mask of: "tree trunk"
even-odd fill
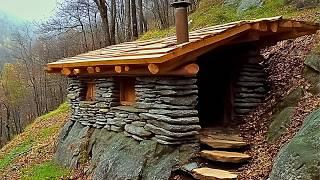
[[[138,0],[139,15],[139,30],[140,34],[143,34],[144,30],[144,18],[143,11],[142,0]]]
[[[110,41],[112,45],[116,44],[115,37],[116,32],[115,27],[116,29],[116,2],[115,0],[111,0],[111,22],[110,27],[111,25],[110,30]]]
[[[111,44],[110,33],[109,27],[108,14],[107,8],[105,0],[94,0],[98,7],[100,13],[102,24],[102,28],[104,33],[105,45],[106,46],[107,46]]]
[[[95,50],[95,41],[94,34],[93,30],[91,17],[90,12],[90,2],[91,1],[87,0],[86,5],[87,10],[87,14],[88,18],[90,31],[91,35],[92,48],[90,49]]]
[[[132,29],[133,27],[132,31],[133,33],[132,36],[133,34],[133,38],[134,40],[138,39],[138,30],[137,21],[136,8],[136,4],[135,0],[131,0],[131,4],[132,16]]]
[[[126,41],[131,41],[132,34],[131,33],[131,10],[130,1],[132,0],[125,0],[125,4],[126,18],[127,25],[126,26],[126,32],[125,37],[126,35]]]

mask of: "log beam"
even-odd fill
[[[189,74],[194,75],[198,73],[200,68],[199,67],[198,65],[193,63],[194,64],[190,64],[184,67],[184,70]]]
[[[131,69],[130,68],[127,64],[124,69],[125,69],[126,73],[127,72]]]
[[[148,68],[151,74],[155,74],[159,73],[160,70],[158,66],[154,64],[150,64],[149,63]]]
[[[79,69],[74,69],[73,72],[74,75],[77,75],[81,73],[81,70]]]
[[[91,74],[95,73],[95,69],[92,67],[87,67],[87,71],[90,75]]]
[[[273,22],[272,24],[271,22],[270,28],[272,32],[277,32],[278,30],[278,25],[279,27],[278,22]]]
[[[116,73],[121,73],[122,71],[122,67],[120,66],[115,66],[114,69]]]
[[[61,71],[62,74],[66,76],[68,76],[72,73],[70,69],[68,68],[63,68]]]
[[[102,72],[101,71],[101,68],[99,67],[95,67],[95,71],[98,73]]]

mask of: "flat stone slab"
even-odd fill
[[[232,149],[237,148],[235,149],[246,147],[247,145],[247,143],[242,141],[224,140],[218,139],[206,138],[202,138],[201,136],[200,142],[209,146],[216,149]]]
[[[231,172],[223,170],[218,169],[204,168],[193,169],[192,171],[197,179],[204,180],[232,180],[237,179],[237,175]]]
[[[112,107],[111,110],[117,110],[129,112],[134,113],[140,113],[147,112],[146,110],[135,108],[131,106],[118,106],[116,107]]]
[[[249,155],[241,153],[236,152],[218,151],[211,151],[205,150],[200,152],[200,156],[203,158],[205,158],[212,161],[222,162],[235,163],[240,163],[248,161],[251,157]]]

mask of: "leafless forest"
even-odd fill
[[[35,118],[52,110],[65,101],[66,89],[67,80],[63,77],[46,74],[44,70],[45,64],[63,58],[127,41],[132,41],[137,39],[150,29],[163,29],[172,26],[174,22],[173,10],[170,6],[170,0],[66,0],[58,5],[58,9],[54,16],[42,22],[37,22],[19,27],[13,28],[10,33],[10,38],[5,42],[6,53],[10,63],[1,63],[0,76],[0,144],[2,146],[20,132]],[[192,0],[191,12],[197,7],[197,0]],[[5,58],[4,61],[9,62]]]

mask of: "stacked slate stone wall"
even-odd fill
[[[191,78],[147,77],[138,77],[135,84],[136,96],[136,104],[133,106],[120,106],[120,98],[119,83],[113,78],[100,78],[96,79],[74,78],[69,78],[68,97],[69,101],[73,110],[71,120],[77,121],[86,126],[97,128],[104,128],[113,131],[120,132],[139,141],[146,139],[151,139],[163,144],[185,144],[198,142],[198,130],[201,128],[199,124],[198,111],[196,110],[198,92],[195,78]],[[95,101],[84,101],[83,96],[85,96],[85,89],[87,81],[94,81],[96,84],[96,90]]]
[[[267,86],[265,68],[263,63],[264,59],[259,53],[258,51],[254,51],[245,55],[245,62],[241,66],[240,70],[235,86],[236,90],[235,94],[234,111],[235,109],[236,118],[240,118],[252,111],[263,101],[267,92],[268,87]]]

